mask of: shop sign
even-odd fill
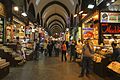
[[[1,2],[0,4],[0,15],[5,16],[5,9],[3,4]]]
[[[110,12],[101,12],[101,23],[120,23],[120,13]]]
[[[93,30],[93,28],[83,28],[83,30]]]
[[[109,34],[115,34],[120,33],[120,24],[101,24],[102,28],[102,33]]]

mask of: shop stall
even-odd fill
[[[120,49],[120,44],[119,46],[120,42],[120,12],[103,11],[99,12],[101,11],[94,11],[96,12],[92,12],[94,13],[90,15],[86,17],[85,16],[85,20],[83,20],[82,27],[82,34],[83,34],[82,36],[83,40],[89,38],[90,38],[94,45],[94,48],[95,52],[94,57],[92,61],[93,61],[93,71],[98,75],[102,77],[106,77],[110,75],[112,75],[114,79],[115,78],[119,80],[120,79],[119,72],[116,72],[116,70],[113,70],[112,66],[111,68],[112,63],[114,64],[114,61],[112,61],[112,57],[113,49],[111,45],[112,42],[114,41],[118,46],[116,47]],[[113,67],[118,70],[120,67],[118,66],[116,67],[118,68]],[[117,64],[118,65],[119,61],[116,61],[115,64]]]
[[[4,30],[5,26],[6,15],[5,11],[5,7],[0,1],[0,43],[3,44],[4,42],[4,34],[5,28]],[[4,78],[7,74],[8,76],[9,70],[9,63],[10,62],[6,61],[6,59],[1,59],[4,58],[0,56],[0,79]],[[2,54],[1,52],[0,55]]]
[[[21,21],[15,17],[13,17],[13,23],[12,24],[8,24],[6,27],[6,42],[9,43],[15,43],[17,41],[16,39],[18,36],[21,42],[24,41],[25,33],[25,24]]]
[[[25,31],[26,40],[25,38],[26,41],[25,42],[26,48],[25,46],[26,59],[27,60],[32,60],[33,58],[33,51],[34,45],[34,41],[36,37],[35,36],[36,34],[35,29],[35,25],[34,27],[33,23],[30,22],[28,26],[26,26]]]
[[[100,20],[101,24],[100,23],[101,28],[102,36],[101,34],[101,39],[102,39],[104,44],[108,46],[111,46],[111,44],[113,41],[117,41],[115,42],[118,43],[120,42],[120,13],[118,12],[101,12],[101,16]]]
[[[91,15],[85,20],[84,21],[82,24],[82,36],[83,40],[88,39],[86,38],[90,38],[92,41],[94,45],[98,45],[99,37],[99,27],[100,29],[99,24],[100,24],[99,21],[99,11],[94,12],[92,15]]]
[[[112,61],[107,67],[110,74],[109,73],[109,77],[113,80],[120,80],[120,62],[114,61]]]
[[[0,43],[4,43],[4,34],[5,28],[4,30],[5,26],[5,21],[6,17],[5,8],[3,4],[1,2],[0,4]]]
[[[103,42],[105,48],[106,46],[107,49],[111,49],[111,52],[113,50],[111,46],[112,41],[113,42],[117,43],[117,47],[119,51],[120,49],[120,44],[119,46],[120,40],[120,12],[115,12],[107,11],[103,11],[105,12],[100,12],[100,24],[101,34],[100,39],[101,37],[101,42]],[[119,60],[117,61],[112,61],[106,66],[109,74],[108,73],[109,77],[110,77],[114,80],[114,79],[118,79],[119,80],[120,78],[119,70],[120,66],[118,66],[119,64]],[[114,66],[111,65],[115,64],[114,65]]]

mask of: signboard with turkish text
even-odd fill
[[[106,23],[102,23],[101,25],[102,33],[105,34],[120,34],[120,24],[116,23],[108,23],[110,24]]]
[[[100,18],[101,23],[120,23],[120,13],[114,12],[101,12],[101,20]]]

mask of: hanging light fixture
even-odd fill
[[[14,6],[16,7],[13,7],[14,11],[19,11],[19,10],[18,6]]]
[[[82,14],[83,12],[84,11],[80,11],[79,14]]]
[[[77,14],[75,14],[74,17],[77,17]]]
[[[27,16],[27,15],[24,11],[21,15],[25,17]]]
[[[88,7],[89,9],[93,9],[94,7],[94,5],[93,4],[89,4]]]
[[[110,4],[111,3],[107,3],[106,6],[109,6]]]

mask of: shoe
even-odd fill
[[[78,76],[80,77],[84,77],[84,75],[82,74],[80,75]]]

